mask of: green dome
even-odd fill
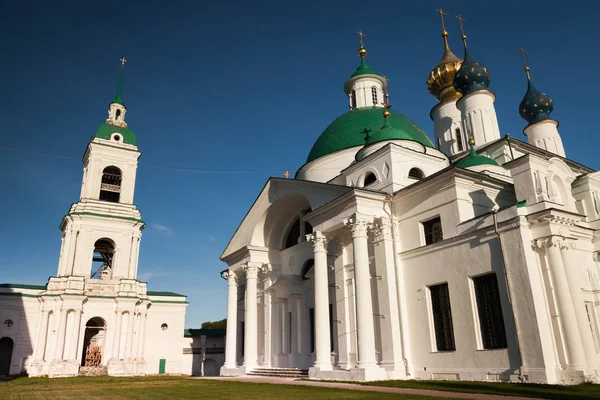
[[[127,128],[120,127],[106,123],[103,123],[98,129],[95,136],[103,139],[110,140],[112,134],[117,132],[122,135],[122,142],[127,144],[136,145],[136,137],[134,133],[131,129]]]
[[[351,78],[362,75],[370,74],[373,75],[378,75],[377,73],[366,64],[365,59],[364,57],[361,57],[361,64],[357,69],[351,76]]]
[[[492,165],[499,166],[495,161],[488,157],[480,155],[475,151],[472,146],[468,155],[468,156],[458,161],[455,165],[461,168],[465,168],[481,165]]]
[[[380,107],[369,107],[352,110],[342,115],[332,122],[319,137],[313,146],[307,158],[307,163],[325,155],[341,150],[357,146],[363,146],[367,136],[376,135],[381,131],[384,120],[382,114],[384,109]],[[421,128],[401,113],[390,110],[389,124],[395,128],[388,131],[383,140],[413,140],[427,147],[434,147],[433,143]]]

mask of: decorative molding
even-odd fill
[[[246,279],[257,279],[259,271],[262,267],[262,263],[252,262],[248,262],[242,267],[246,272]]]
[[[560,236],[551,236],[543,238],[537,239],[532,240],[532,246],[533,250],[540,250],[547,249],[551,247],[557,247],[561,250],[572,250],[576,247],[574,241]]]
[[[377,242],[385,240],[392,240],[392,222],[387,218],[379,217],[381,218],[376,218],[372,226],[372,230],[374,234],[374,241]]]
[[[372,223],[372,220],[373,219],[361,214],[355,213],[350,217],[343,220],[344,225],[345,225],[351,229],[352,235],[353,238],[362,237],[367,237],[367,233]]]
[[[229,287],[230,286],[237,286],[237,283],[238,279],[237,274],[230,269],[228,269],[225,273],[224,271],[224,275],[227,279]]]
[[[319,231],[316,231],[311,234],[306,235],[307,241],[311,242],[312,246],[313,244],[313,249],[315,253],[320,252],[326,252],[329,239],[323,234]]]

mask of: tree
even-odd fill
[[[210,321],[204,322],[201,324],[201,328],[204,329],[226,329],[226,324],[227,320],[225,317],[225,319],[217,321]]]

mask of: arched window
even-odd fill
[[[106,326],[105,320],[100,317],[96,317],[89,319],[85,326],[84,342],[81,366],[94,367],[100,366],[102,362],[103,348],[105,340]]]
[[[462,139],[461,132],[460,128],[456,128],[455,130],[457,147],[458,151],[463,151],[464,147],[463,148],[463,143]]]
[[[425,176],[424,174],[420,169],[416,168],[411,168],[408,174],[408,177],[411,178],[420,180],[424,178]]]
[[[378,104],[378,91],[376,86],[372,86],[371,90],[372,94],[372,100],[374,105]]]
[[[357,107],[356,96],[356,91],[354,90],[352,90],[351,95],[351,108],[354,109]]]
[[[103,201],[114,202],[119,202],[120,197],[121,185],[122,174],[120,169],[113,166],[109,166],[104,169],[101,182],[100,194],[99,199]]]
[[[298,217],[294,222],[287,234],[285,241],[285,245],[284,249],[290,248],[303,241],[304,236],[313,232],[313,228],[311,224],[305,221],[302,222]]]
[[[115,246],[112,240],[104,238],[95,242],[92,263],[92,269],[91,278],[101,279],[102,278],[110,278],[112,273],[114,252],[115,252]]]
[[[122,110],[118,109],[117,108],[115,116],[115,120],[117,120],[118,121],[121,115],[121,111]]]
[[[364,180],[363,187],[367,187],[377,182],[377,179],[374,173],[370,172],[365,176]]]

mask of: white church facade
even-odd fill
[[[187,302],[185,296],[176,293],[147,291],[147,284],[137,279],[139,249],[144,222],[134,203],[134,190],[139,153],[135,135],[125,121],[126,110],[121,94],[123,72],[122,68],[118,93],[109,107],[109,117],[98,129],[85,150],[82,188],[79,201],[73,204],[60,225],[63,234],[57,273],[43,286],[4,284],[0,286],[0,375],[26,374],[33,376],[65,377],[81,374],[127,376],[163,373],[182,373],[183,363],[182,343]]]
[[[418,379],[488,380],[568,384],[586,381],[600,382],[600,203],[600,173],[567,158],[555,120],[551,119],[552,99],[534,88],[526,66],[528,89],[518,112],[528,123],[524,130],[528,143],[500,133],[488,69],[468,54],[464,32],[465,57],[462,61],[450,51],[444,28],[445,56],[428,77],[427,88],[439,100],[430,113],[434,124],[435,143],[407,117],[388,108],[387,80],[366,65],[366,51],[361,42],[359,53],[361,65],[344,85],[351,109],[331,123],[318,139],[294,179],[269,178],[221,256],[227,267],[221,274],[228,280],[228,312],[225,362],[220,375],[243,375],[269,369],[307,369],[311,378],[347,380]]]

